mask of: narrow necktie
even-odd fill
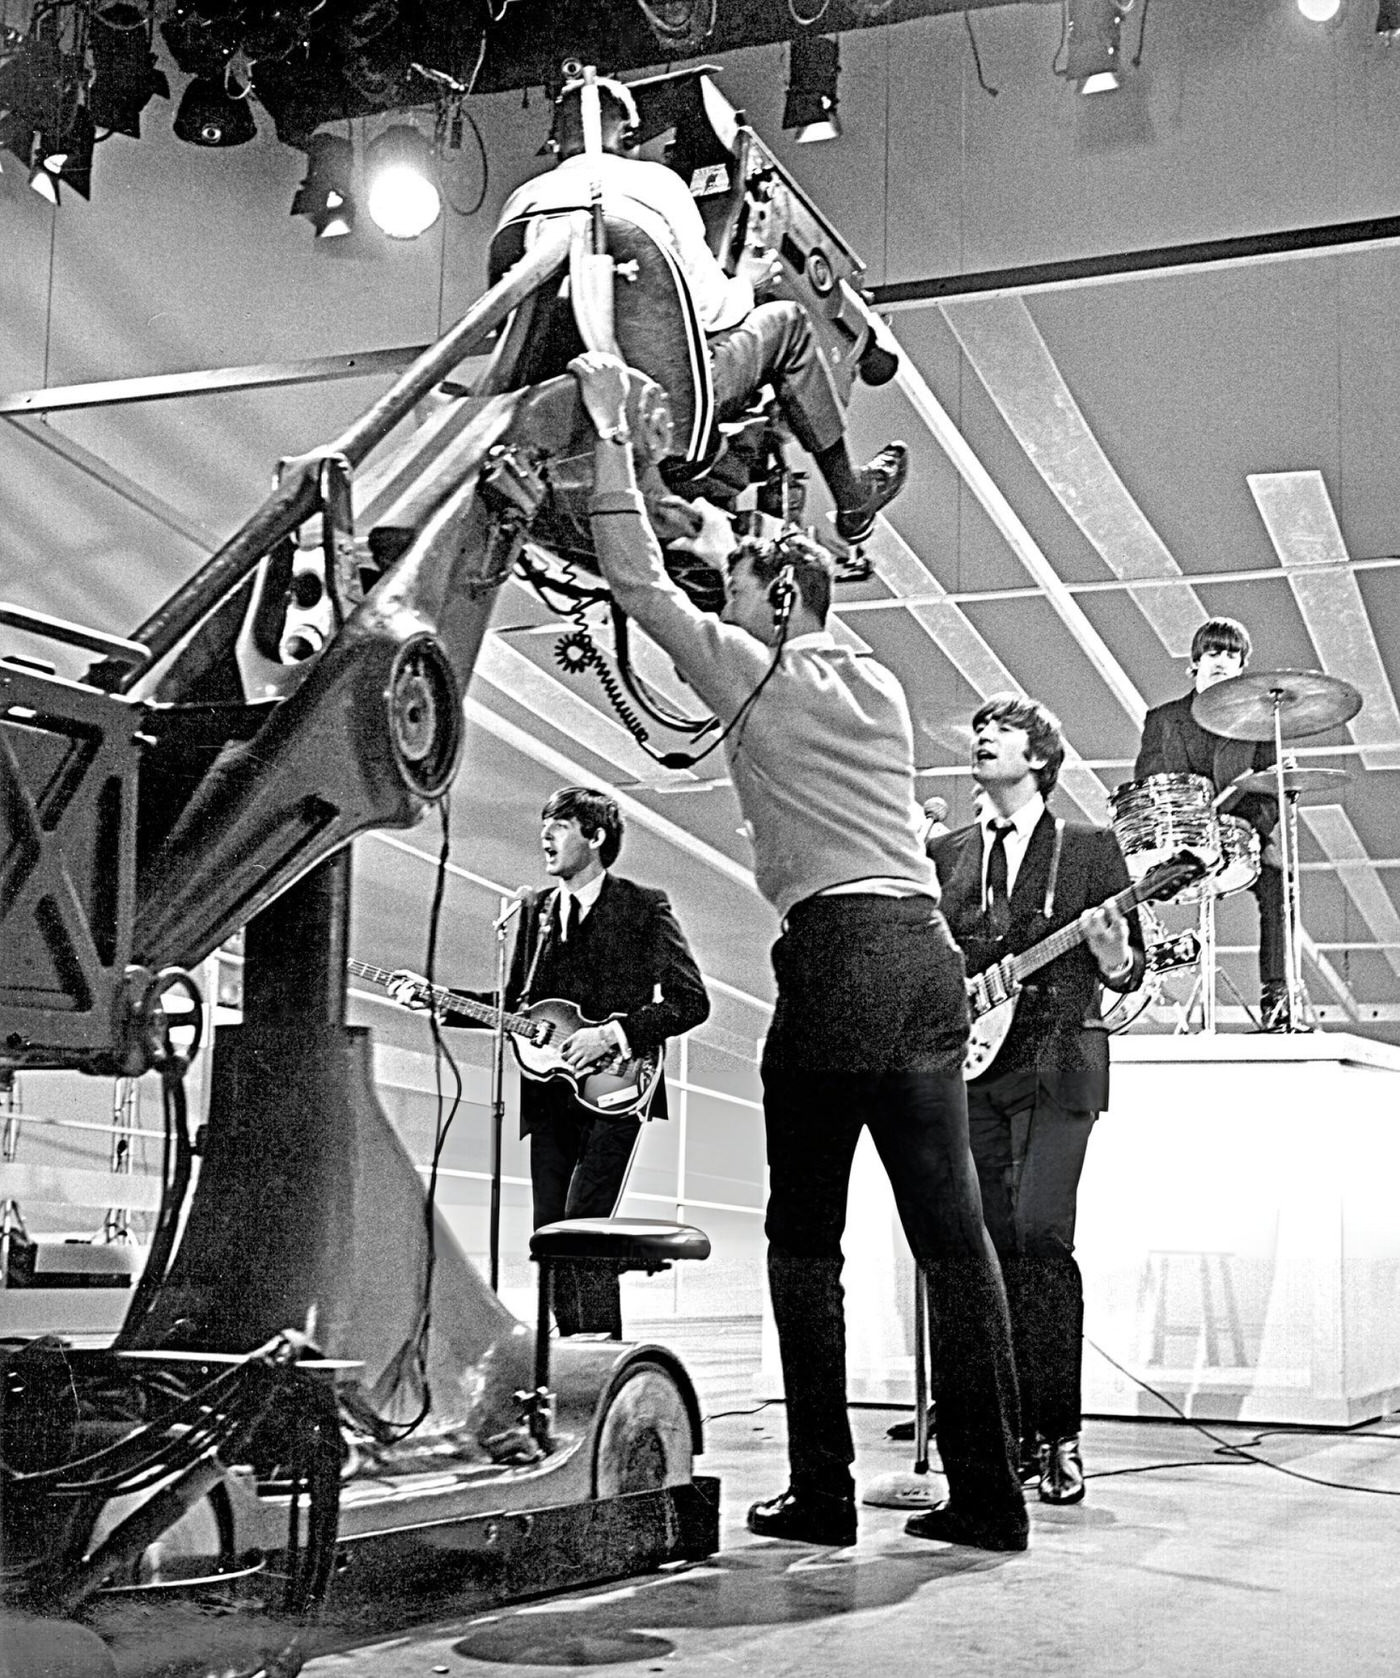
[[[560,942],[567,942],[570,929],[572,899],[570,894],[561,892],[559,899],[559,914]]]
[[[1006,836],[1014,824],[1007,820],[990,823],[993,836],[987,864],[987,918],[990,931],[995,938],[1004,937],[1009,927],[1010,915],[1006,850]]]

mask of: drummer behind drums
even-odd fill
[[[1188,774],[1206,777],[1218,794],[1243,774],[1273,766],[1273,742],[1226,738],[1203,728],[1191,714],[1194,695],[1243,673],[1251,652],[1251,639],[1243,624],[1229,618],[1213,618],[1198,627],[1191,645],[1192,691],[1148,711],[1134,770],[1135,779],[1164,774]],[[1289,1030],[1285,954],[1284,897],[1279,855],[1273,837],[1278,818],[1277,799],[1251,792],[1222,801],[1219,809],[1248,823],[1260,838],[1260,868],[1251,888],[1259,909],[1260,1024],[1265,1031]]]

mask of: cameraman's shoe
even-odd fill
[[[865,541],[873,530],[877,516],[903,489],[908,476],[909,462],[907,445],[899,440],[887,444],[861,471],[860,479],[865,492],[864,498],[853,507],[838,510],[835,519],[837,533],[845,543],[855,545]]]

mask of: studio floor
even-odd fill
[[[908,1539],[898,1510],[863,1508],[859,1540],[850,1549],[826,1550],[754,1539],[742,1525],[746,1506],[784,1481],[784,1411],[778,1404],[711,1417],[700,1470],[723,1480],[721,1551],[708,1562],[613,1585],[416,1627],[316,1657],[302,1669],[308,1678],[426,1678],[427,1674],[536,1676],[582,1667],[622,1674],[742,1675],[746,1678],[883,1678],[904,1673],[965,1678],[1096,1678],[1144,1672],[1178,1678],[1388,1678],[1400,1668],[1400,1416],[1345,1433],[1270,1432],[1211,1424],[1211,1433],[1275,1466],[1245,1461],[1187,1425],[1117,1420],[1090,1421],[1083,1436],[1090,1488],[1084,1505],[1056,1510],[1032,1500],[1032,1546],[1024,1556],[999,1556]],[[897,1411],[853,1411],[861,1488],[879,1474],[908,1468],[913,1452],[883,1437]]]

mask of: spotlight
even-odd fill
[[[793,39],[790,46],[789,80],[782,122],[784,130],[796,130],[797,143],[810,143],[840,137],[842,130],[838,113],[839,45],[837,39],[818,36],[801,36]]]
[[[257,131],[248,96],[234,97],[228,92],[223,75],[213,77],[196,77],[186,86],[172,127],[178,138],[193,144],[213,148],[232,147],[253,140]]]
[[[1336,19],[1342,8],[1342,0],[1297,0],[1297,6],[1302,15],[1311,22],[1328,23]]]
[[[1058,73],[1078,84],[1078,91],[1083,95],[1115,91],[1120,85],[1119,69],[1123,8],[1118,0],[1069,0],[1064,64]]]
[[[314,134],[307,147],[307,172],[294,198],[290,214],[306,216],[311,222],[317,239],[346,236],[354,230],[355,204],[352,192],[353,146],[351,140],[332,134]]]
[[[149,15],[127,0],[118,0],[90,16],[88,38],[95,74],[88,100],[95,127],[138,138],[140,113],[152,97],[170,98],[168,79],[158,67],[151,46]]]
[[[55,205],[59,202],[58,185],[60,181],[70,186],[85,199],[90,199],[92,162],[95,139],[95,125],[87,105],[72,104],[51,127],[47,123],[40,129],[29,182],[30,187]]]
[[[1400,34],[1400,0],[1379,0],[1378,13],[1375,29],[1377,33],[1393,39]]]
[[[377,226],[391,238],[410,239],[418,237],[436,222],[441,212],[441,196],[436,179],[436,168],[430,144],[418,129],[410,124],[397,124],[382,131],[367,146],[365,156],[368,213]]]
[[[52,204],[57,204],[60,176],[85,197],[90,196],[94,127],[85,99],[86,67],[82,54],[64,52],[56,7],[42,14],[29,35],[19,43],[13,32],[7,32],[3,42],[10,55],[0,63],[0,147],[10,151],[31,169],[29,184]]]

